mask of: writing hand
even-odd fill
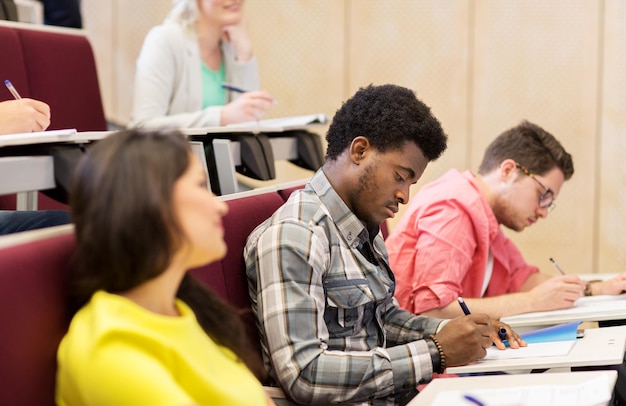
[[[241,96],[224,106],[222,110],[221,124],[224,125],[249,121],[257,121],[263,117],[274,104],[274,100],[270,94],[264,91],[254,91],[250,92],[244,93]]]

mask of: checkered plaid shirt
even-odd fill
[[[341,402],[368,405],[389,405],[397,403],[395,394],[408,391],[432,378],[432,363],[427,342],[421,339],[434,333],[441,320],[412,314],[399,308],[394,297],[395,281],[387,262],[387,253],[380,233],[373,239],[374,264],[363,255],[365,245],[370,245],[367,230],[336,193],[320,169],[303,190],[294,192],[289,200],[272,217],[256,228],[249,237],[244,254],[246,261],[250,295],[262,338],[264,360],[272,378],[296,401],[308,404],[327,404]]]

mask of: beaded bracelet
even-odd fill
[[[443,349],[441,345],[434,335],[430,335],[429,338],[432,340],[436,347],[439,353],[440,359],[440,370],[436,372],[438,373],[442,373],[445,371],[446,367],[446,358]]]

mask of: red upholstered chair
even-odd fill
[[[227,256],[217,263],[194,269],[190,271],[196,278],[209,286],[230,304],[244,311],[243,319],[252,342],[256,344],[260,352],[260,342],[254,319],[250,310],[247,281],[243,251],[247,238],[254,228],[268,218],[283,204],[283,200],[277,192],[264,192],[260,194],[238,198],[236,194],[223,196],[230,210],[223,220],[225,234],[224,238],[228,248]]]
[[[299,186],[294,186],[283,189],[279,189],[278,192],[280,195],[284,200],[286,202],[294,191],[302,189],[306,186],[304,185],[297,185]]]
[[[4,80],[10,80],[19,91],[25,95],[30,94],[30,89],[24,65],[24,57],[20,40],[17,32],[12,28],[0,26],[0,44],[2,44],[2,57],[0,61],[0,101],[12,100],[13,96],[4,85]]]
[[[88,39],[81,31],[68,29],[64,32],[54,32],[45,30],[21,29],[15,29],[21,39],[25,63],[26,73],[30,86],[30,97],[44,101],[51,106],[51,123],[49,129],[75,128],[79,131],[103,131],[108,129],[104,114],[94,56]]]
[[[69,325],[65,290],[72,253],[75,249],[73,226],[67,225],[0,237],[0,326],[0,405],[54,405],[54,394],[56,370],[56,353],[58,345]],[[267,192],[262,194],[227,201],[230,211],[224,219],[225,239],[229,249],[227,256],[221,261],[189,271],[195,276],[212,288],[228,302],[246,312],[243,317],[248,333],[260,352],[260,341],[250,309],[243,256],[243,247],[250,232],[273,213],[284,202],[277,192]],[[279,388],[266,388],[267,393],[277,400],[278,405],[290,405]]]
[[[56,367],[56,353],[58,345],[68,326],[65,298],[65,289],[69,263],[75,244],[72,226],[62,226],[53,228],[23,233],[19,237],[7,236],[0,238],[0,324],[2,328],[0,335],[0,405],[54,405],[54,394]],[[15,240],[19,242],[5,246],[7,241]],[[44,237],[31,238],[31,234]]]
[[[11,94],[4,88],[3,79],[10,79],[22,96],[44,101],[51,106],[51,123],[48,130],[75,128],[79,131],[102,131],[107,130],[94,56],[88,39],[82,30],[44,27],[31,24],[9,23],[0,23],[0,44],[2,44],[2,58],[0,58],[0,76],[2,87],[0,91],[0,101],[11,99]],[[66,205],[39,193],[39,209],[68,209]],[[15,195],[0,196],[0,209],[15,209]]]

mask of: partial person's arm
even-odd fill
[[[531,290],[526,290],[526,286],[522,286],[522,292],[504,294],[499,296],[478,298],[463,297],[469,308],[474,312],[489,314],[492,318],[497,319],[506,316],[524,313],[561,309],[572,307],[574,302],[580,297],[584,288],[584,283],[575,275],[548,277],[539,273],[534,273],[527,278],[528,286],[533,286]],[[455,300],[441,309],[432,309],[421,313],[433,317],[456,317],[464,314]]]
[[[248,62],[253,56],[253,51],[247,27],[247,21],[245,18],[241,18],[238,24],[228,26],[224,27],[224,37],[227,42],[231,44],[235,51],[235,60],[239,62]]]
[[[17,100],[12,100],[0,102],[0,135],[7,134],[43,131],[50,125],[50,108],[46,103],[28,98],[24,98]]]
[[[626,273],[623,273],[615,277],[605,281],[597,281],[590,284],[590,291],[591,295],[615,295],[620,294],[626,292]]]

